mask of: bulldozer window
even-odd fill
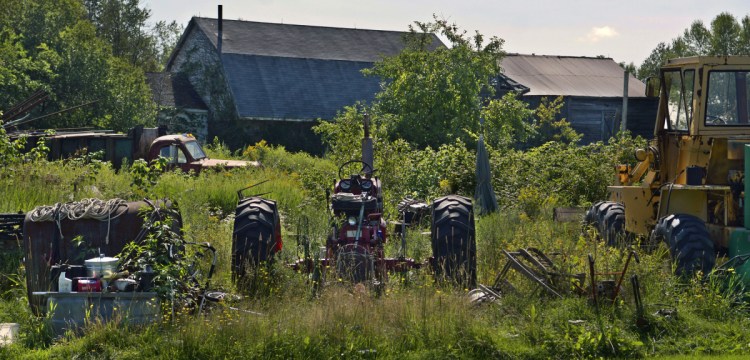
[[[692,97],[694,81],[694,70],[685,70],[684,75],[678,70],[664,71],[664,90],[666,93],[668,108],[668,120],[667,124],[670,130],[687,131],[691,119],[692,109]]]
[[[709,71],[706,105],[705,125],[710,126],[748,126],[748,87],[750,78],[747,71]]]

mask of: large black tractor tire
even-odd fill
[[[681,276],[690,277],[700,270],[705,275],[711,271],[716,263],[714,244],[710,237],[704,221],[697,217],[685,214],[673,214],[660,219],[651,235],[652,244],[656,244],[660,241],[665,241],[669,247],[671,256],[676,265],[676,273]]]
[[[276,202],[258,197],[250,197],[240,201],[236,209],[233,234],[232,253],[232,278],[238,280],[244,276],[246,271],[246,264],[255,265],[272,260],[273,256],[278,249],[280,238],[280,219]]]
[[[474,288],[476,284],[476,243],[473,208],[471,199],[456,195],[450,195],[438,199],[433,202],[431,212],[432,226],[431,224],[432,265],[437,281],[447,280],[467,288]]]
[[[585,222],[595,228],[603,241],[610,246],[616,246],[623,245],[623,242],[628,242],[630,238],[625,229],[625,210],[623,205],[615,202],[605,201],[607,202],[599,202],[593,205],[586,213],[585,218]]]

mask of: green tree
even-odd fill
[[[382,60],[366,73],[384,78],[383,89],[377,96],[377,105],[382,113],[394,115],[393,136],[400,137],[419,147],[449,143],[454,139],[470,140],[470,133],[478,130],[480,113],[482,106],[482,96],[490,96],[495,93],[490,80],[500,72],[499,61],[503,54],[502,48],[503,40],[493,36],[488,42],[479,32],[471,36],[444,20],[436,19],[431,23],[415,22],[406,38],[407,46],[400,54]],[[441,34],[449,40],[449,47],[431,48],[434,33]]]
[[[492,148],[511,148],[520,142],[524,142],[530,138],[534,133],[534,129],[532,125],[533,120],[534,110],[529,108],[528,104],[518,99],[515,93],[510,92],[499,99],[492,99],[482,110],[482,116],[485,120],[485,128],[483,132],[485,135],[485,143]]]
[[[27,95],[40,88],[46,88],[55,75],[51,68],[58,60],[57,54],[45,46],[41,46],[37,49],[38,53],[36,57],[30,57],[24,48],[20,37],[8,28],[0,30],[0,103],[8,107],[20,101]]]
[[[731,55],[750,55],[750,16],[747,15],[739,21],[731,13],[723,12],[716,16],[712,21],[709,29],[699,20],[694,21],[689,28],[685,29],[682,35],[675,38],[669,43],[661,42],[654,48],[649,56],[640,66],[636,76],[641,79],[657,75],[661,66],[670,58],[706,55],[720,56]]]
[[[174,21],[170,23],[161,21],[149,28],[147,22],[151,15],[150,10],[141,7],[140,0],[83,0],[90,20],[96,27],[97,35],[111,45],[113,55],[122,58],[132,65],[140,67],[146,71],[160,71],[168,58],[182,31],[182,27]]]
[[[0,77],[0,109],[6,109],[41,88],[50,92],[50,99],[31,113],[32,118],[65,110],[94,101],[96,104],[82,107],[52,116],[48,116],[30,125],[39,128],[97,126],[123,130],[137,124],[155,122],[154,106],[142,70],[126,63],[113,55],[111,47],[96,34],[96,29],[86,16],[86,10],[81,1],[73,0],[64,0],[52,2],[40,1],[0,0],[7,8],[19,12],[14,14],[0,9]]]

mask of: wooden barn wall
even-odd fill
[[[622,98],[570,97],[566,97],[558,119],[565,118],[577,132],[583,135],[580,144],[587,144],[598,141],[606,141],[619,131],[621,122]],[[630,98],[628,104],[628,120],[627,127],[633,134],[649,138],[653,137],[653,125],[656,114],[658,99],[646,98]],[[539,106],[542,96],[525,96],[521,98],[533,109]]]
[[[658,107],[658,98],[638,98],[634,99],[629,99],[628,106],[628,121],[627,128],[635,135],[639,135],[647,139],[653,138],[656,115]]]

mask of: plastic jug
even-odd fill
[[[66,277],[66,272],[62,271],[60,274],[58,282],[58,291],[62,293],[68,293],[72,291],[72,280],[67,278]]]

